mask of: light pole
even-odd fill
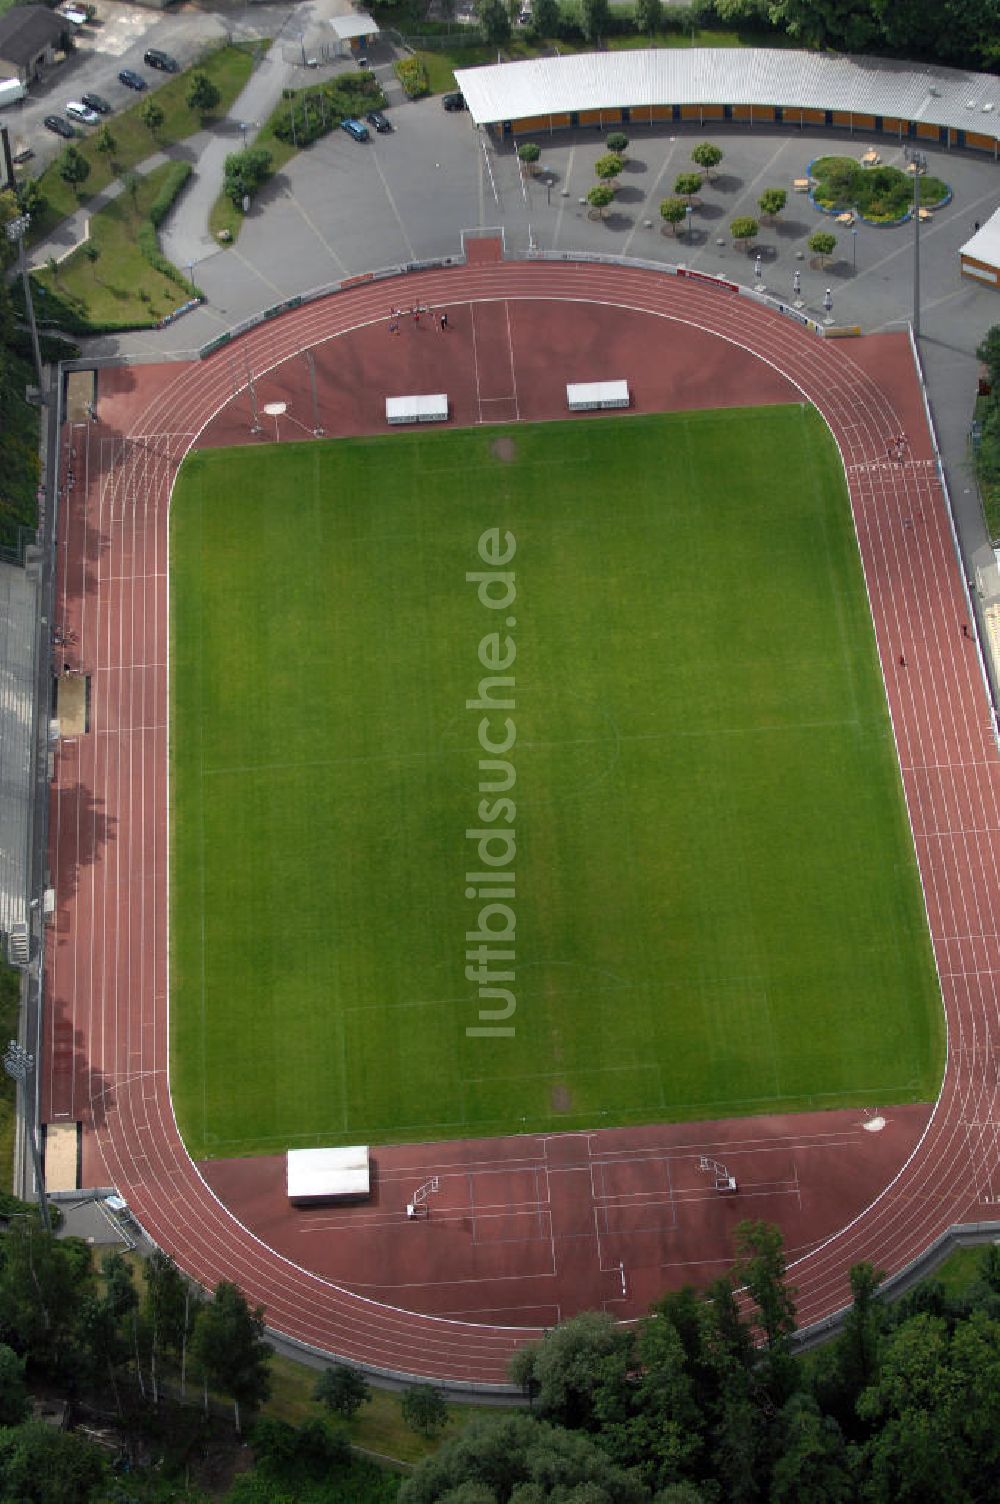
[[[41,400],[46,401],[43,391],[43,370],[37,329],[24,246],[24,237],[30,224],[30,215],[21,214],[9,222],[6,227],[7,239],[18,246],[19,269],[21,274],[26,308],[29,322],[37,381]]]
[[[857,228],[852,226],[851,230],[852,240],[852,273],[856,276],[857,266],[857,239],[858,233]]]
[[[21,1088],[21,1107],[28,1137],[42,1222],[46,1232],[51,1232],[51,1226],[35,1132],[34,1115],[34,1106],[27,1101],[26,1081],[34,1065],[34,1057],[15,1040],[11,1040],[3,1057],[4,1070]]]
[[[803,305],[803,300],[801,296],[801,277],[800,272],[796,270],[793,276],[793,284],[794,306],[800,309]]]
[[[758,253],[755,258],[754,270],[755,282],[755,292],[760,293],[765,290],[762,281],[762,256]]]
[[[691,204],[687,204],[685,207],[686,237],[689,244],[691,240],[692,228],[693,208]]]
[[[920,184],[921,174],[927,170],[927,159],[924,153],[912,148],[907,151],[909,162],[909,169],[914,177],[914,204],[913,209],[914,231],[913,311],[912,323],[914,338],[919,338],[921,333],[920,322]]]
[[[825,312],[824,324],[828,326],[833,324],[832,310],[833,304],[832,290],[828,287],[824,294],[823,305]]]

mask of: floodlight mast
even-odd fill
[[[28,1105],[26,1085],[34,1066],[34,1056],[16,1040],[11,1040],[3,1056],[4,1071],[21,1087],[21,1104],[31,1155],[41,1218],[46,1232],[52,1231],[35,1129],[33,1106]]]

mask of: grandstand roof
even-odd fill
[[[902,118],[991,135],[1000,135],[1000,77],[874,57],[831,56],[796,50],[766,49],[666,49],[614,51],[573,55],[456,70],[456,79],[477,125],[583,110],[675,104],[779,105],[792,108],[842,111]]]

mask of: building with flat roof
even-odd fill
[[[788,49],[663,49],[590,53],[455,70],[456,79],[474,121],[504,134],[541,133],[563,128],[677,122],[715,122],[842,128],[849,131],[884,132],[895,137],[981,151],[1000,158],[1000,77],[883,58],[838,56]]]

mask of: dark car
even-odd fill
[[[176,73],[180,71],[178,62],[171,56],[159,49],[149,48],[144,52],[144,62],[149,66],[168,73]]]
[[[374,110],[367,113],[366,118],[369,124],[373,126],[378,133],[388,133],[393,131],[393,127],[391,123],[388,119],[381,111]]]
[[[466,103],[462,92],[452,92],[445,94],[442,98],[442,102],[443,108],[447,111],[460,111],[466,109]]]
[[[66,139],[73,139],[77,133],[69,122],[58,116],[50,115],[44,117],[43,125],[50,131]]]
[[[98,94],[92,93],[86,93],[81,96],[83,104],[100,115],[106,115],[112,113],[112,107],[108,101]]]
[[[366,126],[356,119],[352,117],[348,117],[341,121],[341,128],[350,135],[355,140],[359,142],[369,141],[369,132]]]
[[[138,91],[142,91],[146,89],[147,85],[143,77],[132,70],[125,68],[119,72],[118,78],[120,82],[131,89]]]

